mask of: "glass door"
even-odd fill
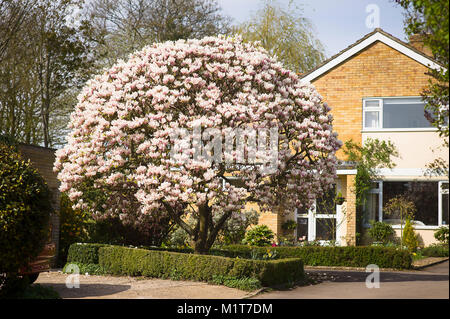
[[[296,210],[296,219],[297,223],[296,236],[297,241],[319,241],[323,243],[336,240],[337,236],[336,209],[335,194],[334,189],[327,194],[318,199],[313,207],[307,211],[299,209]]]

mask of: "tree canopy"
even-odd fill
[[[277,57],[284,65],[287,68],[297,72],[303,73],[312,69],[322,62],[325,58],[324,49],[321,43],[315,36],[314,28],[310,20],[303,15],[301,8],[295,5],[293,1],[290,1],[288,7],[284,7],[272,0],[264,0],[260,9],[254,14],[250,20],[237,26],[234,31],[242,36],[245,41],[260,41],[262,46],[272,55]]]
[[[153,44],[132,55],[128,61],[122,61],[89,82],[81,94],[70,124],[71,132],[66,146],[57,152],[55,168],[61,181],[61,191],[67,191],[78,208],[89,210],[96,216],[119,216],[123,221],[165,211],[194,239],[196,252],[203,253],[209,249],[226,222],[234,212],[241,212],[248,201],[257,201],[262,210],[273,210],[281,206],[287,209],[312,206],[316,196],[329,188],[334,181],[337,161],[334,153],[342,144],[333,130],[330,110],[313,87],[301,81],[297,74],[285,68],[263,48],[250,43],[243,43],[239,38],[208,37],[198,40],[182,40]],[[179,212],[192,214],[196,221],[194,228],[185,223]]]

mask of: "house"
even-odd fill
[[[401,156],[393,159],[397,166],[392,169],[380,169],[381,180],[374,181],[367,204],[364,209],[362,243],[368,238],[365,234],[371,220],[384,221],[392,224],[398,236],[400,232],[400,223],[395,217],[383,215],[383,208],[390,199],[406,192],[413,196],[417,211],[414,218],[414,228],[423,244],[427,246],[435,242],[434,231],[441,226],[449,224],[448,191],[448,176],[425,176],[425,167],[437,157],[445,158],[448,163],[448,149],[441,148],[442,142],[436,129],[431,126],[424,116],[424,105],[420,96],[423,89],[429,82],[428,69],[441,67],[431,57],[419,39],[415,38],[408,44],[379,29],[375,30],[302,76],[302,80],[311,82],[331,108],[334,119],[334,130],[338,132],[340,140],[344,142],[350,139],[362,143],[368,139],[391,140]],[[346,164],[338,169],[337,189],[346,199],[345,203],[336,206],[336,213],[320,210],[320,202],[314,209],[307,212],[294,211],[283,214],[266,213],[261,216],[260,223],[269,225],[278,235],[282,233],[282,224],[288,219],[297,221],[296,237],[308,240],[335,240],[341,245],[356,245],[357,225],[354,188],[356,169]],[[338,151],[338,158],[344,160],[343,151]],[[446,184],[447,190],[442,189]]]

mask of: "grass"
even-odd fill
[[[262,288],[261,284],[259,280],[254,278],[239,278],[228,276],[214,276],[212,280],[209,282],[212,284],[219,285],[223,285],[231,288],[235,288],[246,291],[252,291]]]

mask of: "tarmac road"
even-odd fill
[[[257,295],[252,299],[264,299],[268,298],[273,299],[449,299],[449,260],[442,263],[419,270],[413,271],[398,271],[380,272],[380,284],[379,288],[366,288],[366,279],[370,274],[363,271],[313,270],[307,270],[314,276],[322,276],[326,280],[316,285],[297,287],[293,289],[272,291]]]

